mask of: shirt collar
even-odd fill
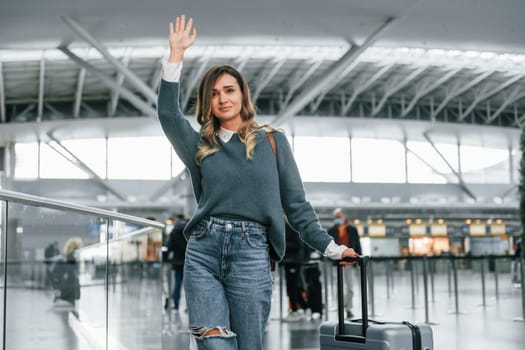
[[[228,142],[232,137],[232,136],[236,134],[236,132],[229,130],[225,129],[222,127],[221,126],[217,133],[217,136],[224,142]]]

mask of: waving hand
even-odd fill
[[[170,53],[169,62],[182,62],[185,50],[191,46],[195,42],[197,31],[195,27],[193,27],[193,18],[189,18],[186,23],[186,18],[183,14],[182,16],[176,18],[175,26],[172,21],[170,24],[169,43],[170,47]]]

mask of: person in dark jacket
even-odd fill
[[[175,281],[172,295],[174,308],[175,310],[179,310],[179,304],[181,292],[181,288],[183,279],[183,269],[185,261],[185,255],[187,243],[186,239],[183,234],[183,231],[186,225],[186,221],[183,215],[179,214],[175,216],[175,223],[173,228],[170,233],[168,241],[168,255],[171,254],[172,258],[172,268],[174,271],[175,277]]]
[[[516,243],[516,247],[515,252],[512,258],[512,270],[513,272],[512,283],[517,285],[517,284],[521,283],[521,266],[520,264],[522,263],[521,256],[521,239],[518,239]]]
[[[301,265],[305,260],[305,244],[300,238],[298,233],[286,221],[286,250],[283,262],[285,273],[287,294],[290,302],[290,312],[285,321],[298,321],[304,318],[304,312],[308,307],[308,306],[303,294],[305,292],[301,280]],[[299,309],[301,309],[303,313],[298,313]]]
[[[341,208],[336,208],[333,213],[334,225],[327,231],[334,239],[337,244],[344,245],[353,249],[357,254],[362,255],[362,250],[358,233],[356,227],[350,224]],[[346,311],[346,315],[349,319],[353,317],[352,309],[353,305],[354,285],[354,266],[349,267],[344,269],[345,295],[344,299]]]
[[[57,261],[53,271],[55,288],[58,290],[54,300],[55,302],[60,299],[75,305],[76,300],[80,299],[80,290],[79,275],[77,257],[77,250],[82,247],[83,244],[81,239],[76,237],[71,238],[65,243],[63,253],[63,259]]]

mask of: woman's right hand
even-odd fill
[[[185,50],[191,46],[194,42],[196,37],[197,32],[196,28],[192,28],[193,24],[193,19],[189,18],[186,24],[186,18],[183,14],[182,16],[176,18],[175,26],[172,21],[170,24],[170,30],[169,39],[170,51],[169,62],[182,62]]]

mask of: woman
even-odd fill
[[[54,300],[55,302],[59,299],[66,301],[74,305],[76,301],[80,298],[80,288],[78,272],[77,254],[77,250],[81,248],[83,244],[81,239],[76,237],[68,239],[64,245],[63,254],[63,259],[57,262],[53,271],[55,285],[57,289],[57,293]]]
[[[194,43],[197,33],[191,18],[186,22],[185,16],[176,17],[175,25],[170,22],[170,57],[163,64],[164,71],[158,99],[158,114],[164,132],[191,174],[193,189],[199,205],[184,231],[188,241],[184,271],[184,285],[188,309],[190,327],[200,349],[226,349],[255,350],[262,349],[264,327],[269,316],[272,286],[270,266],[270,258],[281,260],[285,250],[284,210],[291,225],[299,232],[305,242],[331,258],[351,257],[356,255],[352,249],[336,245],[331,238],[320,226],[314,210],[306,199],[299,173],[285,135],[270,128],[276,148],[275,155],[267,132],[254,121],[255,113],[246,81],[236,69],[228,65],[212,67],[204,76],[199,87],[196,108],[196,117],[201,127],[199,132],[194,131],[183,115],[179,103],[179,78],[185,51]]]

